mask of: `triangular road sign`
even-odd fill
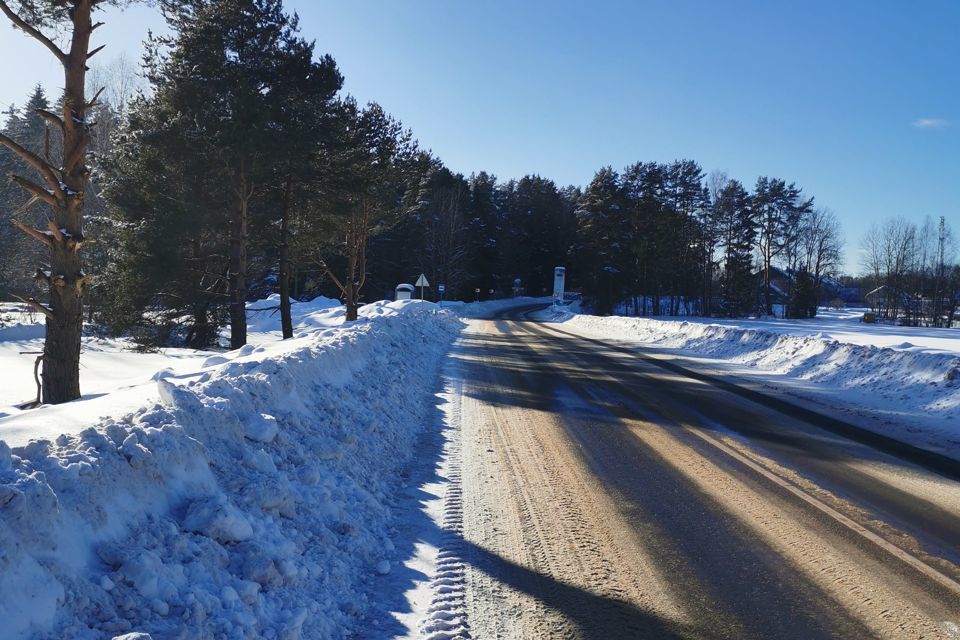
[[[421,274],[415,284],[415,286],[420,287],[430,287],[425,274]]]

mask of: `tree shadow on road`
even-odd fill
[[[644,610],[629,602],[591,592],[520,565],[479,545],[461,538],[464,560],[474,568],[515,590],[530,596],[559,615],[559,619],[566,622],[566,627],[558,620],[558,628],[547,637],[570,637],[588,640],[638,639],[645,638],[666,640],[684,638],[717,639],[724,637],[705,629],[681,625],[667,620],[653,612]]]

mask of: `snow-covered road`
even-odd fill
[[[930,470],[904,448],[894,456],[832,430],[833,423],[747,399],[725,388],[635,356],[635,346],[618,348],[577,332],[575,326],[533,323],[516,314],[493,321],[473,321],[455,346],[452,379],[459,391],[453,412],[461,444],[459,484],[448,503],[452,541],[443,558],[459,570],[450,591],[461,597],[438,601],[437,618],[458,621],[453,633],[434,637],[572,638],[799,638],[860,637],[956,639],[960,626],[960,470]],[[684,367],[697,367],[697,359],[683,359]]]

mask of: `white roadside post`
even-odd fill
[[[557,266],[554,270],[554,289],[553,291],[554,305],[559,307],[563,302],[565,283],[565,267]]]
[[[402,283],[396,286],[395,293],[395,300],[408,300],[412,299],[415,290],[414,286],[406,283]]]
[[[420,287],[421,295],[421,301],[425,300],[424,299],[424,288],[430,286],[425,274],[421,273],[418,279],[415,284],[415,286]]]

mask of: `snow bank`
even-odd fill
[[[915,346],[922,338],[902,342],[895,348],[868,345],[875,327],[863,324],[856,336],[859,344],[837,340],[818,331],[804,336],[804,322],[784,323],[755,328],[709,322],[594,316],[552,312],[552,318],[599,337],[631,340],[666,349],[734,364],[749,372],[762,373],[799,395],[814,395],[839,408],[853,407],[874,410],[886,419],[897,421],[900,432],[890,434],[923,446],[932,446],[945,451],[960,450],[960,423],[955,418],[960,407],[960,352],[944,349],[952,335],[926,347]],[[890,340],[884,332],[877,339]],[[896,328],[902,335],[910,329]]]
[[[23,412],[17,406],[37,397],[33,371],[35,356],[22,354],[42,351],[44,334],[42,319],[15,311],[8,305],[0,304],[0,319],[18,324],[0,329],[0,435],[11,446],[20,446],[36,438],[53,439],[64,433],[77,433],[106,416],[115,416],[133,411],[141,406],[158,400],[156,380],[161,376],[184,384],[212,368],[237,359],[249,357],[262,347],[267,349],[281,343],[279,296],[273,295],[266,299],[248,303],[248,346],[236,351],[166,348],[153,353],[143,353],[135,350],[136,345],[126,338],[101,338],[91,334],[83,336],[81,362],[81,401]],[[309,337],[318,330],[338,328],[344,322],[345,308],[333,299],[319,297],[311,301],[293,303],[292,310],[295,338]],[[371,318],[397,312],[405,306],[387,307],[388,302],[375,302],[360,308],[360,317]],[[437,309],[435,305],[410,300],[407,304],[425,304],[424,308]],[[221,339],[225,345],[229,342],[229,328]]]
[[[352,638],[378,579],[396,563],[390,504],[401,480],[397,470],[413,456],[419,432],[429,423],[439,366],[461,324],[431,303],[410,302],[367,304],[362,321],[345,327],[315,316],[316,328],[304,314],[295,340],[257,345],[215,357],[198,376],[187,381],[160,375],[154,383],[159,400],[125,416],[104,419],[77,433],[12,447],[0,440],[0,613],[4,638],[109,638],[136,631],[162,638]],[[325,307],[314,314],[336,313]]]
[[[291,315],[295,322],[295,329],[302,329],[308,326],[317,326],[317,321],[321,318],[329,323],[325,326],[332,326],[342,321],[344,310],[340,301],[320,296],[305,302],[293,301],[291,307]],[[280,313],[279,309],[280,299],[279,294],[272,294],[266,298],[247,304],[248,333],[270,334],[277,331],[280,324]]]
[[[8,326],[0,326],[0,341],[28,340],[32,340],[45,337],[45,328],[42,323],[30,324],[18,324],[20,323]]]

